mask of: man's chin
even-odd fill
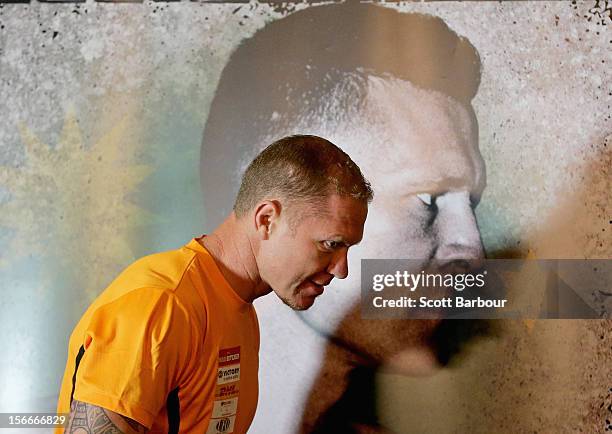
[[[312,296],[305,296],[298,294],[297,296],[290,298],[281,298],[284,304],[288,306],[292,309],[297,311],[301,311],[309,309],[310,307],[314,305],[316,297]]]

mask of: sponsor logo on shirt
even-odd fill
[[[226,417],[215,419],[211,419],[206,434],[226,434],[234,432],[235,414],[234,416]]]
[[[240,367],[240,346],[222,349],[219,352],[217,382],[211,417],[206,434],[228,434],[234,432],[234,425],[237,412],[239,393]]]
[[[218,369],[218,373],[217,384],[224,384],[236,381],[239,381],[240,377],[240,365],[239,364],[235,365],[232,365]]]
[[[236,364],[240,364],[240,346],[227,349],[220,350],[219,355],[219,359],[218,363],[219,367]]]
[[[226,385],[217,386],[215,393],[215,399],[227,399],[237,397],[239,393],[239,383],[235,383]]]
[[[212,418],[226,417],[228,416],[235,415],[237,411],[238,397],[226,400],[218,400],[214,401],[213,405]]]

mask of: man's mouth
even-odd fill
[[[315,297],[321,295],[324,291],[324,285],[320,284],[317,283],[311,280],[307,280],[303,283],[305,283],[307,294],[308,295]]]
[[[324,291],[324,285],[316,283],[316,282],[311,281],[315,286],[319,292],[319,295],[323,293]]]

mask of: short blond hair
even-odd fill
[[[356,199],[367,205],[373,199],[373,192],[369,182],[365,179],[360,169],[348,155],[338,147],[326,139],[311,135],[293,135],[279,139],[264,149],[250,164],[244,173],[234,206],[236,217],[242,217],[255,207],[258,202],[272,196],[277,195],[288,201],[313,201],[335,194]]]

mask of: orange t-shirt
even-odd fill
[[[133,419],[155,432],[172,432],[205,434],[246,433],[255,413],[258,394],[258,366],[259,332],[257,318],[253,305],[242,300],[227,283],[210,255],[197,240],[193,239],[185,246],[177,250],[147,256],[130,265],[88,308],[70,337],[68,358],[58,403],[58,412],[69,412],[72,399],[100,406]]]

